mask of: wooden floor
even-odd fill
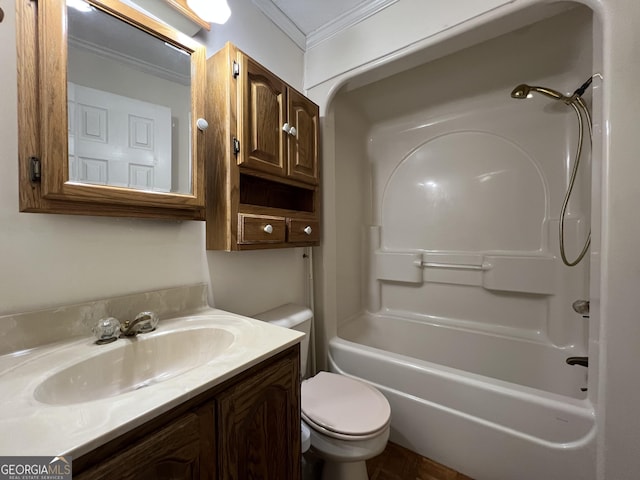
[[[474,480],[469,477],[419,455],[394,443],[389,442],[385,450],[382,454],[367,461],[367,469],[370,480]]]

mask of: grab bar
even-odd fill
[[[420,261],[416,261],[416,266],[423,268],[429,268],[450,269],[463,270],[486,271],[491,270],[493,267],[490,263],[483,263],[482,265],[464,264],[441,263]]]

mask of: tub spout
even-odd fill
[[[588,357],[579,357],[575,356],[577,357],[569,357],[566,359],[566,363],[570,365],[578,365],[586,367],[588,367]]]

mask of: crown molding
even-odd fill
[[[367,18],[377,13],[398,1],[399,0],[374,0],[362,3],[333,20],[320,27],[308,35],[306,41],[306,51],[331,37],[363,21]]]
[[[305,51],[313,47],[327,39],[348,28],[357,24],[387,7],[397,2],[399,0],[373,0],[364,2],[324,25],[320,27],[306,36],[271,0],[253,0],[253,3],[281,30],[300,48]]]
[[[131,68],[169,81],[187,86],[191,85],[191,79],[190,75],[185,75],[151,62],[142,59],[136,56],[129,55],[114,49],[82,39],[68,35],[68,43],[72,46],[92,53],[99,56],[119,62]],[[168,44],[167,48],[175,48]]]
[[[253,0],[253,2],[270,20],[304,51],[306,48],[306,44],[307,40],[305,35],[274,3],[270,0]]]

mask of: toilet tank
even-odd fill
[[[279,326],[296,330],[304,333],[305,335],[302,339],[300,345],[301,369],[301,376],[304,377],[306,373],[308,354],[309,341],[313,316],[313,312],[309,308],[292,303],[288,303],[253,316],[254,318],[274,324]]]

